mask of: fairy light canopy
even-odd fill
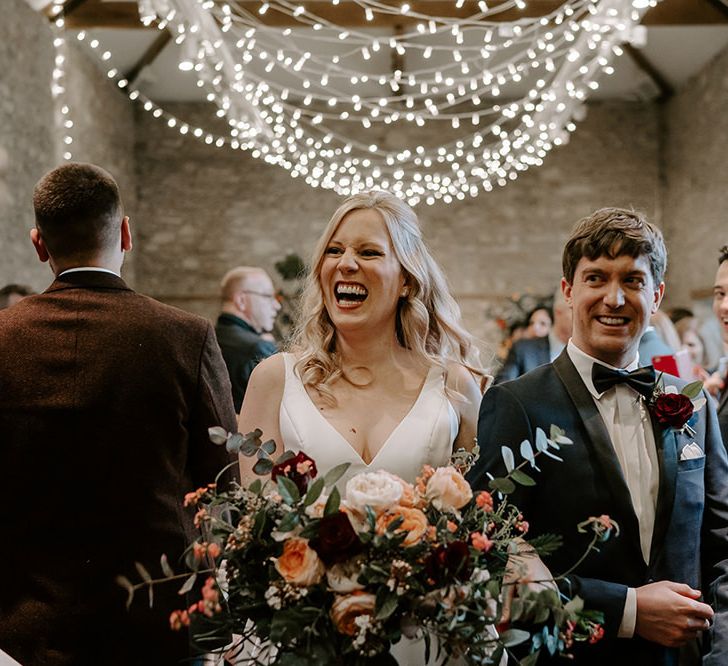
[[[229,129],[225,135],[187,125],[127,82],[112,66],[113,56],[98,43],[90,45],[109,61],[108,76],[148,111],[185,135],[189,132],[208,143],[251,151],[253,156],[282,167],[314,187],[325,187],[344,195],[374,188],[389,189],[411,203],[461,200],[506,184],[530,167],[540,166],[551,148],[565,143],[584,112],[584,103],[599,84],[600,77],[613,73],[612,61],[623,43],[639,37],[641,15],[658,0],[566,0],[545,16],[528,16],[526,0],[340,0],[320,1],[138,0],[141,21],[170,32],[181,49],[179,68],[190,72]],[[504,12],[525,16],[500,21]]]

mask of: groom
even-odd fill
[[[568,594],[583,597],[587,606],[605,613],[605,638],[599,643],[576,649],[577,664],[677,665],[678,653],[697,662],[697,639],[703,634],[706,665],[728,665],[728,459],[720,438],[715,411],[710,399],[696,412],[688,430],[661,424],[649,406],[655,377],[651,368],[638,370],[637,344],[663,296],[666,252],[661,232],[634,211],[611,208],[599,210],[578,223],[564,249],[562,290],[573,312],[573,335],[566,348],[556,360],[517,379],[490,389],[481,403],[478,439],[483,454],[469,477],[475,487],[488,487],[486,472],[504,476],[501,445],[517,449],[524,439],[534,442],[537,427],[549,432],[551,423],[561,427],[575,443],[558,451],[564,462],[538,456],[535,488],[521,488],[512,498],[523,510],[532,536],[552,532],[564,537],[564,544],[547,562],[555,575],[570,569],[585,550],[590,538],[577,532],[576,524],[591,516],[609,515],[621,528],[620,535],[602,544],[564,582]],[[685,383],[672,376],[663,376],[664,384],[681,389]]]

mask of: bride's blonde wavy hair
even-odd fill
[[[462,326],[460,308],[450,294],[444,274],[431,255],[423,239],[416,214],[407,204],[391,193],[382,190],[352,195],[335,211],[314,250],[302,295],[298,323],[292,340],[291,349],[298,359],[296,368],[304,384],[317,389],[326,401],[335,404],[336,400],[330,387],[343,374],[336,348],[336,330],[325,307],[320,280],[320,271],[326,248],[340,223],[347,214],[358,209],[372,209],[381,214],[405,279],[408,294],[400,298],[397,310],[396,333],[399,344],[412,351],[427,365],[439,365],[445,368],[447,363],[453,361],[463,365],[484,385],[487,375],[479,365],[478,352],[469,333]]]

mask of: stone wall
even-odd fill
[[[444,268],[470,327],[480,338],[496,338],[486,316],[501,313],[506,297],[515,294],[547,295],[558,285],[562,243],[576,219],[603,205],[621,205],[638,207],[664,227],[671,253],[668,280],[668,304],[694,304],[709,291],[715,266],[713,260],[717,247],[727,241],[728,188],[723,183],[722,157],[728,152],[728,117],[723,111],[728,100],[728,54],[726,50],[667,104],[594,103],[566,146],[553,150],[541,168],[530,170],[503,189],[455,204],[418,207],[427,240]],[[273,264],[292,251],[305,257],[340,198],[332,192],[310,189],[305,183],[242,152],[215,148],[170,128],[132,105],[74,44],[70,51],[68,89],[74,128],[73,159],[93,161],[107,167],[120,182],[136,243],[124,273],[141,291],[212,318],[217,310],[218,281],[227,269],[238,264],[260,264],[275,275]],[[9,5],[0,24],[0,226],[0,284],[19,280],[41,290],[49,281],[48,269],[37,262],[26,235],[33,222],[30,195],[38,177],[57,162],[58,142],[49,87],[53,56],[51,32],[45,20],[20,0],[6,0]],[[177,105],[173,110],[186,121],[206,125],[208,115],[200,105]],[[26,57],[31,44],[34,57]]]
[[[512,293],[551,294],[559,282],[562,245],[575,221],[604,205],[634,206],[655,218],[659,193],[657,116],[653,105],[610,103],[593,105],[567,146],[552,151],[542,167],[527,172],[504,188],[459,203],[417,206],[427,240],[448,277],[471,330],[480,337],[493,340],[497,333],[489,328],[486,313]],[[275,262],[291,251],[307,257],[312,245],[341,198],[328,191],[312,189],[283,170],[257,161],[244,152],[211,146],[168,127],[147,113],[138,112],[137,147],[139,214],[136,225],[139,248],[137,263],[140,289],[160,299],[211,317],[216,313],[219,278],[233,265],[258,264],[271,271]],[[203,122],[204,108],[181,104],[172,110],[188,123]]]
[[[34,223],[32,204],[32,188],[44,173],[60,163],[61,135],[55,124],[54,101],[49,90],[54,57],[53,36],[47,21],[21,0],[5,0],[0,31],[0,137],[0,286],[10,282],[26,283],[38,291],[44,289],[53,277],[48,268],[38,261],[27,234]],[[108,169],[116,178],[122,190],[127,208],[132,212],[136,206],[136,192],[134,168],[134,119],[131,103],[74,44],[68,50],[67,87],[74,142],[71,147],[74,160],[94,162]],[[133,253],[125,269],[125,277],[133,282]]]
[[[664,210],[664,223],[670,252],[666,301],[666,306],[687,306],[694,310],[703,323],[701,331],[705,347],[707,368],[714,366],[722,353],[720,330],[710,308],[719,247],[728,243],[728,188],[725,175],[725,157],[728,152],[728,115],[725,111],[728,100],[728,49],[725,49],[678,93],[662,110],[666,132],[662,198]]]
[[[49,88],[53,58],[52,35],[47,23],[22,0],[6,0],[9,6],[3,5],[3,17],[0,21],[0,141],[0,286],[12,282],[27,284],[37,290],[44,288],[49,282],[51,275],[47,267],[38,262],[29,239],[29,230],[33,227],[32,189],[39,176],[54,166],[56,149],[54,126],[54,111]],[[21,44],[30,45],[27,52],[21,56]]]
[[[728,151],[728,54],[727,48],[675,96],[664,109],[667,137],[665,154],[664,223],[671,251],[669,279],[669,302],[675,305],[686,305],[705,297],[712,289],[717,263],[718,247],[728,243],[728,180],[726,176],[726,157]]]

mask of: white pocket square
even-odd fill
[[[685,446],[681,451],[679,460],[682,461],[694,459],[701,458],[705,455],[703,451],[697,444],[693,442]]]

